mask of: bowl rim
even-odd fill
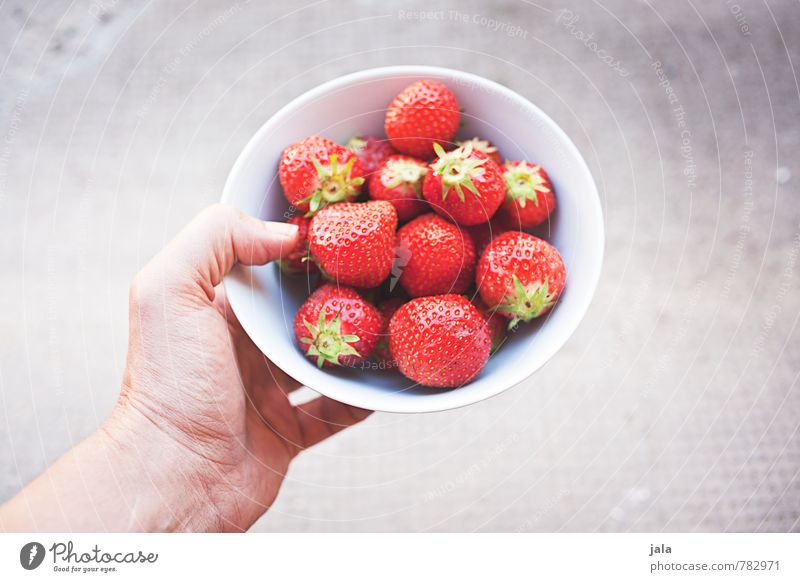
[[[578,297],[577,303],[571,307],[572,317],[568,322],[571,328],[559,339],[540,350],[539,365],[531,371],[523,366],[510,368],[490,389],[476,394],[459,389],[449,390],[430,398],[423,396],[400,399],[402,405],[384,406],[380,392],[369,398],[351,398],[351,391],[340,389],[333,383],[311,389],[323,395],[356,407],[385,412],[404,413],[418,413],[437,412],[459,408],[488,399],[514,387],[541,370],[566,343],[578,328],[593,300],[601,276],[605,252],[605,221],[596,183],[583,156],[568,135],[540,108],[518,93],[498,83],[475,74],[451,68],[425,65],[397,65],[366,69],[343,75],[313,87],[290,101],[270,116],[248,141],[231,168],[224,185],[221,203],[232,205],[234,182],[265,136],[270,133],[275,125],[324,95],[351,85],[388,77],[412,77],[457,78],[473,86],[496,92],[509,102],[514,103],[524,110],[528,110],[561,140],[577,171],[592,188],[583,195],[595,227],[598,258],[590,264],[589,283]],[[236,293],[229,293],[227,276],[223,281],[230,306],[246,333],[252,338],[249,322],[241,320],[236,304]],[[277,366],[293,378],[304,374],[286,370],[263,347],[253,340],[259,349]],[[297,377],[298,381],[303,382],[302,377]]]

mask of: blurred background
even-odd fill
[[[0,245],[3,261],[0,296],[0,502],[7,499],[105,419],[117,396],[126,347],[128,284],[135,272],[201,208],[218,200],[229,169],[250,136],[283,104],[319,83],[359,69],[392,64],[436,64],[478,73],[516,90],[547,112],[574,140],[589,164],[601,193],[607,229],[604,271],[593,305],[571,342],[533,378],[494,399],[461,410],[425,415],[374,414],[367,422],[300,456],[272,510],[253,529],[264,531],[800,531],[800,351],[798,347],[800,223],[800,85],[800,5],[793,1],[691,3],[680,0],[389,2],[80,1],[0,2]]]

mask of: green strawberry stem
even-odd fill
[[[386,170],[387,179],[386,187],[392,189],[396,188],[402,184],[406,185],[405,190],[408,194],[410,189],[414,196],[418,198],[421,197],[422,179],[427,172],[427,167],[423,166],[418,163],[411,162],[403,160],[392,160],[387,163]]]
[[[350,139],[346,147],[357,154],[360,154],[363,149],[367,144],[366,140],[365,140],[357,136]]]
[[[532,200],[535,206],[539,206],[538,193],[540,192],[545,193],[550,191],[544,179],[539,172],[539,166],[534,165],[532,166],[523,162],[515,166],[507,166],[503,175],[507,192],[507,198],[511,201],[517,201],[520,207],[524,208],[526,204],[527,200]]]
[[[489,155],[497,152],[497,148],[491,145],[488,140],[483,140],[477,137],[472,138],[459,143],[460,146],[465,146],[469,144],[476,150],[481,151],[486,154]]]
[[[481,197],[472,180],[473,176],[482,171],[481,166],[485,165],[486,159],[475,159],[471,157],[472,149],[472,144],[469,143],[450,152],[446,152],[438,142],[434,142],[433,147],[439,159],[433,164],[433,168],[442,178],[442,200],[445,200],[450,190],[454,188],[460,200],[464,203],[465,199],[463,189],[465,188],[476,196]]]
[[[352,168],[356,158],[352,156],[343,166],[339,166],[337,154],[331,154],[329,165],[322,165],[314,156],[311,159],[320,181],[319,186],[315,192],[306,198],[299,200],[298,204],[309,203],[309,211],[306,216],[312,216],[319,210],[330,204],[353,198],[357,192],[357,188],[365,182],[363,177],[351,178]]]
[[[336,365],[344,365],[339,361],[340,357],[349,355],[360,356],[358,352],[351,344],[359,341],[359,337],[354,335],[341,335],[341,311],[329,322],[325,322],[326,310],[324,306],[320,311],[318,322],[314,325],[304,319],[304,323],[311,337],[300,338],[301,342],[309,345],[307,356],[317,356],[316,364],[320,369],[326,361]]]
[[[504,302],[495,309],[514,316],[508,326],[509,330],[513,329],[520,321],[527,322],[543,313],[555,304],[556,292],[550,292],[548,278],[543,283],[537,282],[524,286],[516,275],[512,275],[514,290],[505,297]]]

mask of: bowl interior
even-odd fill
[[[278,163],[283,147],[315,133],[345,144],[354,135],[383,135],[384,112],[391,99],[412,81],[435,77],[453,89],[464,111],[461,138],[480,136],[493,142],[506,159],[523,159],[539,163],[548,171],[557,193],[558,209],[539,235],[550,241],[562,254],[568,270],[568,284],[555,309],[546,318],[518,327],[478,377],[468,385],[455,390],[439,390],[416,386],[398,373],[368,367],[321,371],[302,356],[294,341],[293,316],[310,291],[306,278],[286,278],[274,264],[256,268],[237,267],[224,283],[233,310],[256,345],[280,368],[312,389],[344,402],[368,409],[399,412],[422,412],[455,408],[490,397],[518,383],[538,369],[566,342],[588,307],[599,276],[603,247],[603,221],[596,188],[584,161],[571,141],[544,113],[516,93],[483,78],[453,70],[429,67],[393,67],[364,71],[329,82],[296,99],[271,118],[251,140],[232,169],[222,200],[262,219],[283,221],[292,215],[277,178]]]

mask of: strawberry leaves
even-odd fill
[[[316,172],[319,184],[315,191],[309,196],[296,202],[299,206],[308,202],[309,210],[306,216],[312,216],[321,209],[330,204],[354,198],[358,192],[358,188],[365,182],[363,177],[352,178],[353,165],[357,158],[351,156],[343,166],[339,166],[337,154],[331,154],[328,165],[323,165],[314,155],[310,158]]]
[[[471,156],[473,150],[471,142],[450,152],[446,152],[438,142],[432,145],[439,159],[431,166],[442,179],[442,200],[445,200],[450,190],[454,189],[460,200],[465,203],[464,188],[480,199],[481,195],[473,182],[473,178],[484,171],[482,167],[487,161],[487,157],[479,159]]]
[[[401,159],[390,159],[387,163],[384,171],[386,176],[385,181],[386,188],[393,189],[397,188],[401,185],[405,185],[404,190],[408,193],[412,194],[417,198],[421,198],[422,180],[427,172],[427,167],[418,163]]]
[[[316,364],[320,369],[326,361],[332,364],[341,366],[340,357],[351,355],[360,357],[358,351],[351,345],[359,341],[359,336],[349,334],[341,335],[341,309],[330,322],[326,322],[326,309],[322,308],[319,313],[318,323],[314,325],[307,320],[302,321],[311,337],[300,337],[300,342],[309,345],[307,356],[316,357]]]
[[[504,302],[497,306],[496,310],[512,315],[512,318],[508,326],[509,330],[513,329],[520,321],[527,322],[537,317],[552,307],[555,303],[558,295],[555,290],[550,290],[549,280],[545,277],[544,282],[537,282],[524,286],[515,273],[512,275],[513,289],[505,298]]]
[[[525,162],[521,162],[515,165],[507,164],[504,171],[503,176],[506,187],[508,200],[517,201],[521,209],[525,207],[528,200],[533,201],[534,205],[539,206],[539,193],[546,193],[552,191],[549,187],[546,179],[542,174],[541,168],[537,165],[530,165]]]

